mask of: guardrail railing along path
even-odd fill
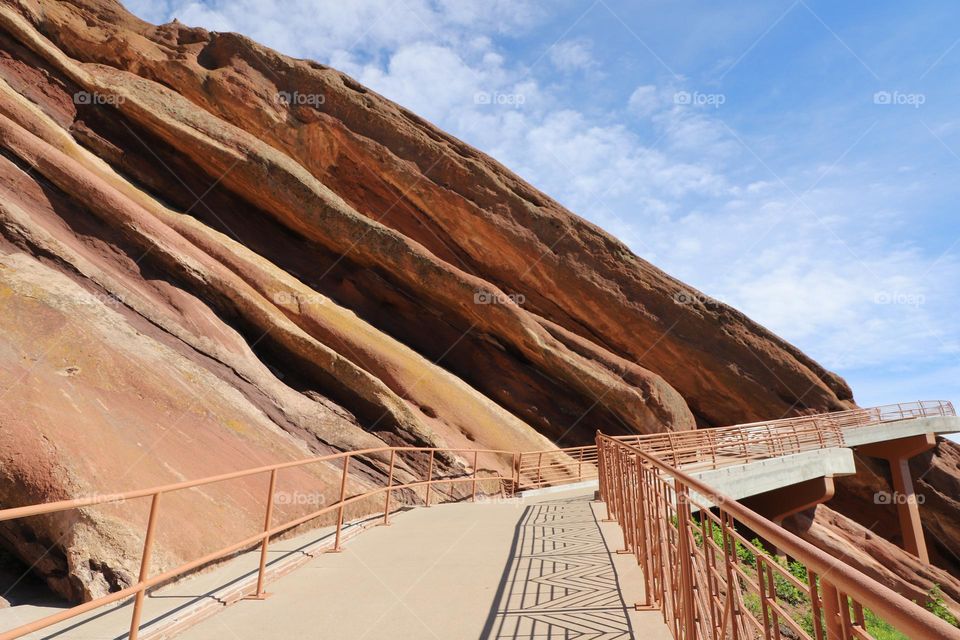
[[[0,522],[140,499],[149,501],[137,583],[106,595],[1,633],[0,640],[13,640],[118,601],[133,598],[129,638],[138,638],[144,598],[149,589],[248,549],[260,548],[260,562],[254,598],[264,595],[267,553],[271,539],[329,513],[336,513],[333,551],[340,549],[346,507],[383,495],[382,522],[387,524],[396,492],[413,492],[428,507],[443,488],[466,486],[456,498],[475,500],[479,491],[513,495],[518,491],[599,479],[601,494],[644,570],[649,605],[660,607],[676,638],[752,638],[759,631],[765,638],[779,637],[780,621],[805,639],[872,638],[864,628],[864,606],[875,611],[912,638],[960,638],[960,632],[929,613],[766,520],[735,501],[716,494],[680,470],[718,466],[843,445],[843,430],[912,418],[956,415],[950,402],[930,401],[840,412],[722,428],[637,436],[610,437],[598,433],[596,445],[528,452],[417,447],[387,447],[345,452],[276,464],[150,488],[0,510]],[[158,574],[151,567],[163,495],[254,476],[266,478],[263,528],[259,532]],[[274,494],[281,471],[322,463],[340,467],[339,495],[337,501],[283,522],[275,522]],[[736,561],[737,552],[754,547],[735,529],[738,524],[746,526],[801,562],[807,571],[805,583],[761,553],[748,571]],[[351,461],[379,459],[387,470],[384,484],[349,495]],[[809,599],[813,620],[807,633],[777,599],[777,587],[785,582]],[[512,473],[480,475],[480,456],[499,458]],[[466,460],[466,464],[446,465],[459,473],[437,478],[438,458]],[[425,478],[411,477],[420,466],[426,466]],[[427,459],[414,465],[411,455]]]
[[[835,419],[814,421],[830,428],[822,439],[811,435],[805,418],[750,426],[739,436],[725,428],[723,435],[699,438],[709,447],[705,454],[694,455],[686,444],[667,436],[611,437],[597,433],[600,493],[608,509],[608,518],[616,520],[622,530],[627,552],[633,553],[644,574],[645,600],[637,606],[659,609],[676,640],[716,640],[725,639],[878,640],[869,630],[890,626],[912,640],[931,639],[960,640],[960,630],[914,603],[677,468],[675,464],[715,463],[722,456],[735,452],[747,459],[787,454],[824,446],[842,446],[842,429],[930,415],[955,415],[949,402],[930,407],[919,403],[894,412],[886,408],[849,412]],[[747,529],[767,541],[792,559],[791,563],[782,562],[745,537]],[[650,441],[661,443],[661,447],[642,446]]]

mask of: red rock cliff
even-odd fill
[[[0,2],[0,300],[0,504],[10,505],[191,478],[317,452],[404,443],[525,450],[588,442],[597,428],[612,434],[692,428],[854,407],[846,382],[732,308],[688,295],[691,289],[636,256],[614,238],[573,214],[487,156],[333,69],[280,55],[239,35],[142,22],[110,0]],[[126,504],[0,530],[7,544],[28,560],[53,547],[38,567],[62,593],[82,599],[130,581],[141,510]],[[221,487],[191,501],[171,502],[172,518],[205,509],[209,518],[160,535],[168,563],[215,544],[208,531],[239,532],[261,517],[253,485],[247,493]],[[289,480],[326,487],[336,470],[320,468]],[[324,96],[310,105],[291,105],[277,97],[294,93]],[[376,483],[383,469],[373,460],[357,481]]]

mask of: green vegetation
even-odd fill
[[[754,538],[749,545],[734,540],[736,554],[739,564],[751,578],[758,579],[757,558],[763,555],[767,565],[776,564],[805,587],[799,587],[796,583],[774,569],[774,586],[777,600],[795,622],[811,637],[815,636],[812,609],[806,586],[809,580],[807,568],[799,562],[776,556],[765,548],[761,540]],[[869,609],[863,608],[863,614],[866,630],[877,640],[911,640]],[[947,607],[940,587],[935,585],[928,593],[926,608],[949,624],[960,627],[957,619]],[[758,595],[744,589],[742,594],[744,606],[760,620],[762,614],[761,600]],[[707,531],[718,549],[723,549],[723,535],[720,527],[707,525]],[[702,549],[704,541],[700,523],[691,521],[691,530],[697,547]],[[677,526],[677,521],[674,517],[672,525]],[[851,618],[855,615],[851,605]],[[818,576],[817,581],[818,591],[820,585]]]
[[[939,585],[935,585],[928,593],[928,601],[926,608],[933,613],[953,626],[960,627],[957,617],[953,615],[947,607],[944,600],[942,591]]]

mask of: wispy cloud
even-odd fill
[[[851,18],[834,5],[788,2],[693,12],[684,23],[658,5],[602,2],[562,6],[561,18],[538,3],[505,1],[483,3],[367,0],[335,4],[293,0],[276,12],[274,3],[254,0],[169,0],[165,3],[137,1],[127,4],[144,18],[162,22],[173,17],[212,29],[241,31],[287,53],[332,64],[491,154],[578,213],[601,224],[660,267],[740,309],[828,365],[878,390],[877,376],[918,376],[901,365],[906,360],[945,372],[960,354],[957,290],[960,225],[955,213],[957,185],[948,177],[960,170],[960,131],[954,116],[957,61],[950,34],[929,36],[930,25],[879,12],[875,26]],[[892,23],[901,26],[896,46],[868,32],[884,33]]]

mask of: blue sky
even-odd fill
[[[952,0],[906,3],[891,0],[690,2],[679,0],[524,1],[360,0],[267,2],[263,0],[130,0],[127,7],[155,24],[172,19],[218,31],[238,31],[288,54],[331,64],[490,154],[577,213],[619,236],[639,255],[708,294],[734,305],[848,379],[862,406],[917,399],[960,399],[960,179],[960,7]]]

